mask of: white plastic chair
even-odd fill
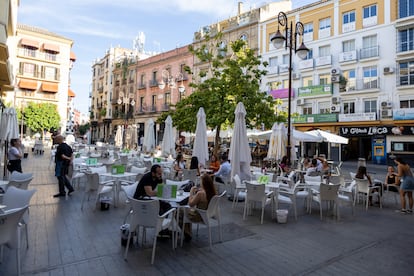
[[[33,178],[33,173],[21,173],[17,171],[14,171],[10,174],[9,181],[13,180],[20,181],[26,180],[32,178]]]
[[[196,169],[184,169],[182,179],[184,180],[188,180],[193,181],[194,184],[197,184],[197,176],[198,170]]]
[[[263,224],[263,219],[265,206],[269,204],[271,204],[272,216],[273,219],[274,215],[274,202],[273,191],[268,192],[266,193],[264,184],[253,184],[246,181],[246,196],[244,209],[243,218],[244,219],[246,218],[246,214],[250,214],[252,209],[251,207],[252,203],[259,202],[261,205],[261,224]]]
[[[4,210],[6,211],[12,209],[21,208],[25,206],[29,206],[30,201],[32,197],[37,190],[29,190],[21,189],[11,186],[7,190],[3,197],[3,204],[7,206]],[[29,247],[28,232],[29,209],[24,214],[20,222],[20,225],[25,228],[26,236],[26,242],[27,248]]]
[[[214,221],[216,221],[218,226],[219,232],[219,241],[222,242],[221,218],[220,203],[223,199],[226,194],[226,191],[223,191],[220,195],[216,195],[212,197],[206,210],[195,208],[195,209],[200,215],[203,221],[197,222],[191,221],[188,217],[188,212],[189,208],[184,208],[183,224],[188,223],[197,224],[197,235],[200,224],[206,225],[208,229],[209,240],[210,250],[212,250],[212,238],[211,227]],[[183,245],[183,241],[184,235],[181,235],[181,246]]]
[[[127,260],[127,256],[131,237],[131,234],[136,231],[139,235],[139,228],[143,226],[142,243],[144,243],[146,236],[146,228],[155,228],[153,243],[152,255],[151,260],[151,264],[155,263],[154,262],[155,256],[155,252],[157,240],[157,236],[160,231],[166,229],[176,230],[175,213],[176,209],[174,207],[161,215],[159,215],[159,211],[160,205],[158,199],[144,200],[138,200],[131,197],[127,199],[130,201],[131,209],[129,220],[130,227],[130,231],[128,236],[127,243],[124,255],[124,259]],[[173,231],[172,245],[173,251],[175,247],[175,236]]]
[[[291,205],[293,207],[294,211],[295,220],[297,220],[297,199],[299,198],[304,199],[306,211],[309,212],[310,208],[311,198],[310,187],[307,185],[298,181],[297,183],[292,186],[294,187],[289,187],[279,186],[279,193],[276,198],[276,195],[275,197],[276,205],[277,207],[279,203],[283,203]]]
[[[338,197],[338,192],[340,185],[338,184],[329,184],[321,183],[319,188],[319,192],[314,194],[312,197],[312,201],[316,202],[319,204],[320,212],[320,217],[321,221],[323,219],[322,210],[322,203],[325,201],[329,203],[332,202],[334,203],[334,208],[336,211],[336,216],[338,220],[339,218]]]
[[[245,197],[246,191],[246,186],[245,181],[242,182],[238,174],[236,174],[233,178],[233,185],[232,189],[233,195],[233,199],[232,208],[234,208],[238,202],[239,198],[239,196],[241,193],[243,197]]]
[[[377,190],[381,189],[381,186],[370,186],[369,181],[368,179],[364,179],[354,178],[356,182],[356,195],[355,200],[359,202],[359,198],[362,194],[363,200],[363,204],[364,202],[366,206],[366,210],[368,210],[369,202],[369,197],[375,194],[378,194],[379,198],[380,208],[382,208],[382,200],[380,195],[382,191],[377,192]]]
[[[21,270],[20,257],[20,230],[19,223],[21,220],[23,215],[27,210],[28,206],[24,206],[24,207],[16,209],[12,209],[8,211],[3,214],[0,214],[0,221],[3,223],[0,223],[0,263],[3,258],[3,246],[5,245],[12,249],[16,249],[17,270],[17,274],[20,275]]]
[[[20,189],[24,189],[27,190],[29,185],[33,178],[32,176],[31,178],[30,178],[23,180],[13,180],[9,181],[7,185],[6,190],[10,187],[13,186]]]
[[[350,205],[352,209],[352,215],[354,215],[355,200],[356,186],[356,181],[352,181],[351,184],[345,187],[344,187],[340,184],[341,185],[339,191],[338,197],[339,203],[341,206],[345,204]]]
[[[98,173],[91,173],[87,172],[86,174],[87,178],[87,182],[86,182],[84,195],[82,199],[81,206],[81,210],[83,210],[83,208],[84,202],[87,197],[88,201],[89,199],[92,194],[96,195],[95,204],[95,208],[96,210],[96,205],[103,194],[106,194],[114,191],[114,187],[113,186],[115,185],[113,180],[106,181],[104,182],[100,182]]]

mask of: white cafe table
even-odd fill
[[[119,193],[121,190],[121,184],[122,180],[129,180],[136,177],[137,173],[125,172],[121,174],[103,173],[101,173],[98,175],[103,176],[106,178],[114,180],[115,184],[115,190],[114,207],[117,207],[119,200]]]
[[[252,180],[247,182],[255,185],[265,185],[266,189],[271,190],[271,191],[274,190],[278,190],[280,186],[280,183],[274,182],[262,183],[256,180]]]

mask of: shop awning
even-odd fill
[[[76,97],[76,95],[73,91],[73,89],[72,91],[69,87],[68,92],[68,97]]]
[[[23,79],[21,79],[18,84],[19,88],[27,89],[32,90],[36,90],[37,88],[37,81],[33,80]]]
[[[29,39],[23,38],[20,40],[20,44],[22,45],[31,47],[36,48],[38,49],[39,47],[39,42]]]
[[[45,50],[54,52],[59,53],[60,49],[58,45],[46,43],[43,44],[43,49]]]
[[[70,54],[70,60],[76,61],[74,60],[76,60],[76,56],[74,52],[71,51]]]
[[[54,93],[58,92],[58,83],[48,82],[43,82],[42,85],[42,90],[46,92],[54,92]]]

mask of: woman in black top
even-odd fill
[[[385,186],[386,188],[388,184],[392,185],[396,185],[398,186],[400,185],[400,181],[399,177],[395,174],[395,170],[394,170],[393,166],[388,166],[388,170],[387,174],[385,178]],[[399,190],[398,188],[394,186],[390,186],[389,188],[388,186],[388,191],[399,192]]]

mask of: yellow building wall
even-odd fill
[[[335,5],[331,4],[330,5],[326,5],[301,13],[299,19],[304,25],[306,24],[313,23],[313,40],[318,40],[319,20],[327,18],[331,18],[331,26],[330,33],[331,37],[333,35],[334,15],[334,6]]]
[[[384,1],[366,0],[362,0],[358,1],[354,0],[344,0],[340,2],[339,12],[338,17],[339,15],[339,33],[342,34],[342,17],[343,13],[354,10],[355,12],[355,19],[356,25],[355,27],[357,31],[363,29],[363,8],[370,5],[377,4],[377,25],[384,23]]]

